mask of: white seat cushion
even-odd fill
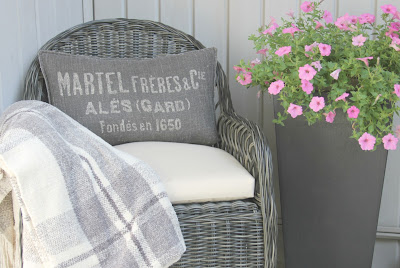
[[[114,146],[114,148],[127,153],[147,163],[156,171],[164,184],[169,197],[173,204],[202,202],[236,200],[254,197],[255,180],[239,162],[232,156],[226,152],[220,149],[207,146],[180,143],[162,142],[135,142]]]

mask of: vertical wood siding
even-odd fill
[[[218,58],[228,76],[233,102],[237,112],[261,125],[270,143],[274,156],[274,163],[276,168],[275,128],[272,123],[273,113],[272,100],[267,93],[257,99],[257,88],[247,89],[235,82],[235,74],[232,67],[242,59],[246,61],[260,56],[255,53],[252,42],[247,40],[249,35],[255,33],[258,27],[269,23],[270,17],[281,18],[290,10],[299,16],[301,3],[305,0],[138,0],[0,0],[0,18],[1,32],[3,36],[0,53],[0,113],[12,103],[21,99],[23,82],[26,71],[39,48],[52,37],[58,33],[72,26],[86,21],[119,17],[155,20],[170,25],[194,36],[206,46],[218,48]],[[379,223],[381,227],[400,227],[400,165],[400,151],[389,152]],[[357,15],[368,12],[377,15],[381,13],[379,7],[384,4],[393,4],[400,8],[400,0],[324,0],[322,8],[330,10],[334,18],[347,13]],[[399,241],[378,239],[376,243],[373,268],[400,267]],[[278,181],[276,180],[277,201],[279,206],[279,194]],[[396,125],[400,124],[400,119],[396,116],[395,121]],[[273,173],[277,179],[277,170]],[[281,261],[279,267],[284,267]]]
[[[0,59],[0,77],[2,78],[0,82],[0,113],[12,103],[21,99],[24,78],[27,70],[40,47],[52,37],[72,26],[83,22],[83,0],[0,0],[0,7],[1,42]],[[93,8],[89,6],[90,12],[93,13]]]

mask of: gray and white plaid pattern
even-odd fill
[[[14,254],[19,252],[13,226],[18,225],[14,220],[11,193],[22,213],[22,260],[25,267],[168,267],[178,260],[186,249],[176,215],[165,191],[156,174],[144,163],[130,156],[118,151],[72,119],[51,105],[37,101],[21,101],[11,106],[0,118],[0,228],[0,242],[1,247],[11,246]],[[0,256],[4,260],[2,265],[12,265],[13,257],[9,252],[7,256]],[[0,254],[7,254],[7,250],[1,249]]]

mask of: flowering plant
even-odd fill
[[[343,15],[334,22],[330,12],[318,9],[321,2],[306,2],[301,5],[302,13],[297,19],[290,11],[287,19],[283,19],[280,27],[272,17],[270,24],[259,29],[259,35],[251,35],[248,39],[253,41],[258,54],[265,55],[263,60],[256,59],[248,63],[242,62],[233,68],[238,72],[236,78],[239,83],[248,86],[260,86],[261,90],[277,96],[284,109],[284,114],[278,113],[274,122],[283,125],[283,121],[289,116],[293,117],[304,116],[310,125],[323,119],[330,123],[334,123],[336,111],[343,110],[352,125],[353,131],[352,137],[358,140],[362,150],[374,150],[376,145],[383,143],[386,150],[395,150],[400,136],[400,125],[394,134],[392,120],[394,113],[399,114],[400,108],[395,103],[400,100],[400,12],[392,5],[382,5],[382,24],[377,24],[373,14],[364,14],[357,16]]]

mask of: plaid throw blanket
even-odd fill
[[[155,173],[144,163],[112,148],[112,147],[54,107],[46,103],[35,101],[21,101],[11,106],[2,116],[0,122],[0,267],[19,267],[23,261],[24,267],[168,267],[179,259],[185,250],[185,246],[176,215],[164,189]]]

